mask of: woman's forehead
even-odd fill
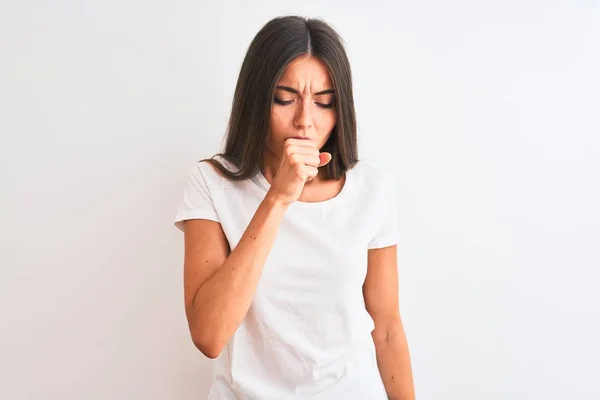
[[[307,57],[300,57],[291,62],[287,67],[283,73],[278,84],[291,87],[302,90],[305,86],[309,85],[312,89],[317,91],[332,88],[332,83],[330,75],[325,63],[316,57],[309,56]]]

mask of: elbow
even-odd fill
[[[220,355],[222,351],[225,346],[225,343],[215,338],[208,338],[204,335],[196,334],[192,334],[192,340],[195,346],[202,354],[211,359],[215,359]]]
[[[191,338],[194,345],[202,354],[211,359],[217,358],[222,352],[230,338],[231,334],[224,329],[223,322],[218,319],[212,319],[203,313],[193,312],[193,310],[188,310],[188,325]]]
[[[398,343],[398,341],[406,341],[405,333],[403,327],[402,322],[399,316],[394,316],[385,321],[380,321],[378,325],[376,322],[376,327],[372,333],[373,339],[376,345],[379,344],[385,344]]]
[[[222,349],[217,346],[203,343],[198,341],[194,341],[194,344],[199,351],[205,356],[211,359],[216,359],[220,354],[222,350]]]

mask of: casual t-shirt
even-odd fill
[[[336,197],[322,202],[295,202],[290,205],[279,228],[273,247],[267,258],[251,305],[243,321],[214,363],[213,379],[208,400],[283,400],[287,399],[344,400],[383,400],[387,398],[377,365],[374,345],[371,335],[375,325],[365,307],[362,286],[366,277],[368,249],[385,247],[397,244],[398,239],[396,199],[393,180],[390,174],[371,162],[359,161],[346,175],[344,186]],[[262,173],[243,181],[229,181],[206,162],[198,162],[189,172],[174,224],[183,231],[183,220],[206,219],[219,222],[233,250],[271,186]],[[228,169],[236,168],[222,160]]]

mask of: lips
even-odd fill
[[[307,140],[311,140],[307,137],[294,136],[293,138],[292,136],[292,139]]]

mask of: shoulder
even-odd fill
[[[215,161],[201,160],[199,161],[192,166],[189,171],[189,178],[195,180],[204,186],[215,189],[227,187],[232,184],[220,169],[214,164],[219,163],[225,168],[230,171],[235,171],[236,167],[231,163],[221,157],[214,157],[211,159]]]
[[[361,159],[357,163],[349,172],[353,175],[353,179],[364,185],[368,186],[374,189],[383,189],[389,186],[394,186],[394,181],[393,174],[387,169],[375,160]]]

